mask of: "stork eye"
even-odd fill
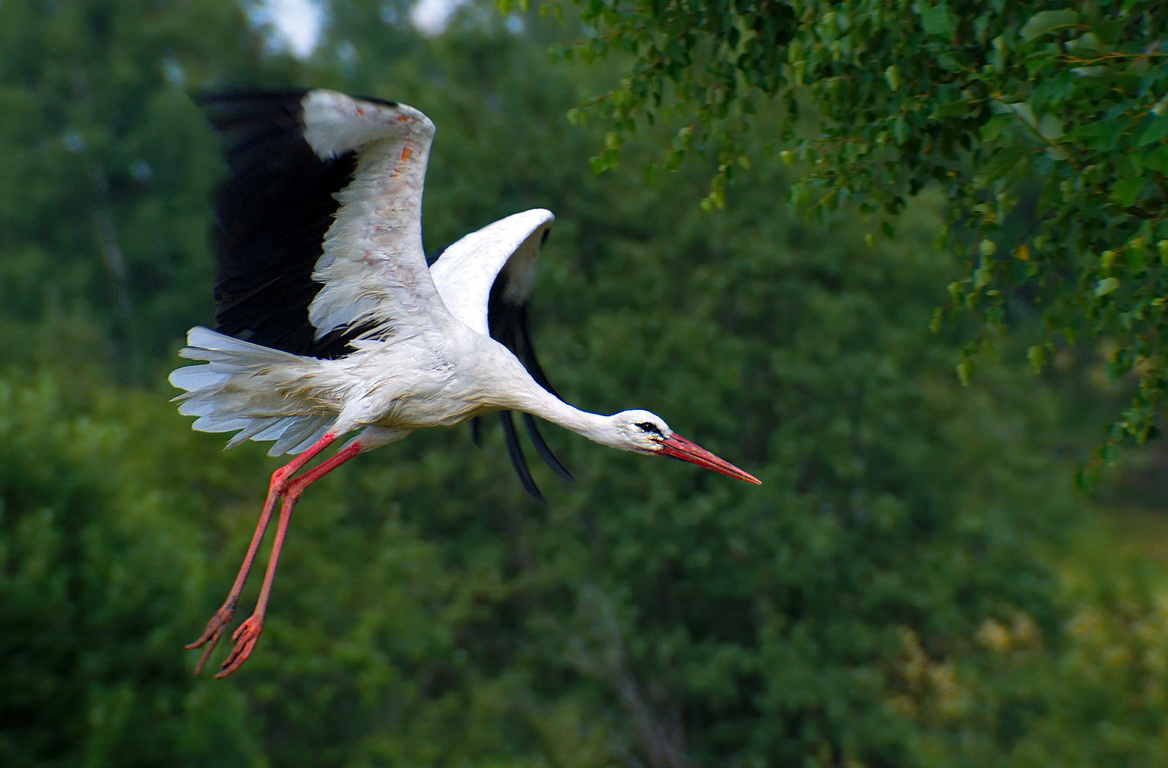
[[[637,423],[634,425],[643,431],[643,432],[657,435],[658,436],[663,436],[662,432],[659,426],[651,422],[643,422]]]

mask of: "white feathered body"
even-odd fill
[[[354,342],[355,352],[343,358],[332,360],[298,356],[235,339],[201,327],[192,329],[182,356],[208,363],[176,369],[170,382],[188,392],[180,396],[180,413],[199,417],[194,426],[204,432],[240,431],[228,445],[248,440],[274,440],[270,454],[300,453],[331,428],[341,432],[368,426],[410,431],[427,427],[450,426],[487,412],[527,405],[543,391],[508,349],[455,320],[442,332]]]

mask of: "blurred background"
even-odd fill
[[[604,144],[605,125],[569,125],[567,111],[621,75],[620,55],[586,65],[548,59],[548,45],[588,39],[569,5],[554,19],[501,13],[494,4],[351,0],[320,9],[196,0],[2,0],[0,13],[0,499],[0,766],[518,766],[1079,766],[1168,764],[1168,574],[1162,445],[1129,452],[1089,498],[1072,486],[1123,396],[1106,384],[1095,348],[1067,349],[1038,377],[1008,340],[964,389],[955,375],[961,322],[930,333],[929,319],[962,269],[936,247],[940,205],[925,192],[899,219],[895,240],[868,241],[865,223],[845,208],[825,227],[789,213],[783,164],[767,161],[736,177],[725,210],[701,211],[712,167],[696,160],[650,185],[640,167],[670,135],[648,128],[625,145],[622,166],[596,177],[587,162]],[[191,677],[195,656],[185,652],[229,587],[277,461],[254,443],[223,453],[223,436],[194,433],[172,404],[166,379],[188,327],[211,322],[210,192],[223,173],[215,140],[189,95],[229,85],[326,87],[406,102],[425,111],[438,126],[423,212],[428,251],[514,211],[547,206],[559,217],[541,263],[533,320],[544,366],[566,400],[594,412],[650,407],[683,433],[763,479],[757,488],[673,462],[645,462],[550,428],[544,434],[578,479],[571,487],[536,467],[548,503],[531,501],[513,475],[497,429],[476,449],[467,428],[432,432],[369,454],[313,487],[298,509],[258,654],[230,680]]]

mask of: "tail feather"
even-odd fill
[[[271,450],[274,455],[285,453],[300,453],[321,439],[331,425],[331,420],[302,418],[287,428],[279,437]]]
[[[232,437],[227,444],[228,449],[250,439],[260,441],[272,440],[279,436],[282,431],[288,426],[281,423],[283,419],[271,418],[258,418],[251,420],[250,424]]]
[[[250,423],[249,419],[241,418],[236,418],[226,419],[214,416],[202,416],[192,424],[194,430],[212,433],[229,432],[246,428]]]
[[[192,427],[203,432],[237,432],[227,444],[231,447],[247,440],[275,441],[268,454],[299,453],[324,435],[336,415],[323,410],[306,396],[298,398],[273,389],[272,371],[287,371],[287,383],[294,383],[304,374],[309,373],[320,361],[253,344],[199,326],[188,332],[188,346],[179,352],[181,357],[206,362],[173,370],[169,378],[171,384],[186,391],[176,398],[180,413],[198,417]]]
[[[210,365],[200,365],[198,366],[187,366],[173,371],[169,378],[170,383],[176,387],[186,390],[198,390],[224,383],[231,374],[212,370]]]

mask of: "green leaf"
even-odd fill
[[[1140,235],[1131,239],[1128,245],[1128,250],[1125,257],[1125,262],[1130,271],[1135,274],[1140,274],[1147,268],[1149,252],[1146,239]]]
[[[1110,150],[1115,146],[1120,135],[1126,131],[1130,123],[1125,120],[1110,118],[1106,118],[1075,128],[1071,133],[1072,138],[1081,140],[1085,139],[1089,147]]]
[[[1000,114],[992,117],[981,126],[980,133],[982,140],[988,142],[992,142],[999,138],[1005,130],[1014,124],[1014,120],[1010,115]]]
[[[1042,137],[1049,141],[1054,141],[1064,136],[1065,132],[1061,120],[1051,112],[1043,115],[1039,123],[1039,132]]]
[[[1027,352],[1027,357],[1035,373],[1041,373],[1045,364],[1046,358],[1046,348],[1042,345],[1034,345],[1029,348]]]
[[[1149,152],[1143,158],[1145,167],[1150,170],[1168,174],[1168,144],[1165,144]],[[1168,117],[1164,120],[1168,124]]]
[[[897,115],[893,122],[892,129],[894,138],[897,144],[903,144],[907,141],[909,134],[909,126],[903,115]]]
[[[1116,183],[1112,189],[1110,197],[1118,204],[1125,207],[1132,205],[1138,200],[1140,195],[1148,181],[1145,177],[1133,177],[1125,178]]]
[[[998,179],[1019,168],[1020,161],[1030,153],[1031,149],[1024,146],[1015,145],[1004,148],[992,157],[981,169],[977,175],[975,183],[978,188],[985,188]]]
[[[1008,110],[1016,115],[1032,129],[1036,132],[1040,130],[1032,108],[1027,102],[1017,102],[1004,105]]]
[[[1075,39],[1068,42],[1066,46],[1068,52],[1076,56],[1083,57],[1087,57],[1095,55],[1100,51],[1104,50],[1098,38],[1094,33],[1088,32]]]
[[[884,73],[885,79],[890,89],[895,92],[899,89],[900,83],[900,72],[898,67],[894,64],[886,68]]]
[[[974,367],[972,358],[966,358],[959,363],[955,368],[957,375],[962,386],[968,386]]]
[[[1159,141],[1168,135],[1168,116],[1160,116],[1152,115],[1147,118],[1146,123],[1135,140],[1135,147],[1142,147]]]
[[[1022,27],[1019,34],[1023,42],[1028,42],[1059,28],[1072,26],[1078,23],[1079,16],[1076,11],[1069,9],[1062,10],[1041,11],[1029,19]]]
[[[1108,277],[1100,280],[1096,285],[1094,292],[1095,296],[1100,297],[1110,294],[1120,287],[1120,279],[1113,277]]]
[[[915,9],[920,16],[922,29],[926,34],[949,37],[953,34],[955,27],[954,20],[950,14],[946,2],[931,7],[918,3]]]
[[[1108,443],[1100,447],[1100,455],[1104,462],[1109,465],[1113,465],[1117,461],[1119,454],[1119,449],[1114,443]]]

